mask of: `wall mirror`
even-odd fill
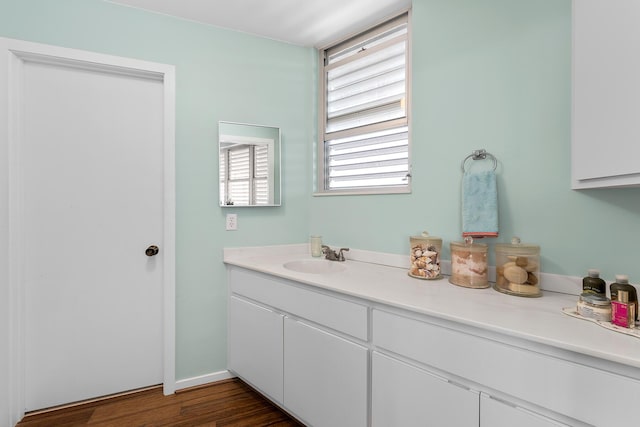
[[[220,207],[281,206],[281,182],[280,129],[276,127],[232,122],[219,121],[219,187]]]

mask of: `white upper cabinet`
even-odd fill
[[[640,0],[573,0],[573,77],[572,146],[572,189],[632,186],[640,186],[640,24]]]

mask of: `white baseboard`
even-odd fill
[[[194,377],[180,380],[176,381],[176,390],[179,390],[197,386],[203,385],[222,380],[232,378],[235,376],[231,372],[227,370],[201,375],[196,377]]]

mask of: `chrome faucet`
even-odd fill
[[[338,261],[342,262],[345,261],[344,253],[342,252],[349,251],[349,248],[340,248],[338,252],[325,245],[322,245],[322,251],[325,255],[325,259],[333,261]]]

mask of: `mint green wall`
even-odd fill
[[[599,267],[608,280],[617,272],[627,272],[635,282],[640,281],[637,244],[640,239],[640,189],[570,190],[570,104],[571,33],[570,0],[413,0],[413,126],[412,130],[413,192],[407,195],[311,197],[313,143],[316,133],[316,56],[314,51],[95,0],[1,0],[0,5],[0,36],[10,37],[173,64],[177,71],[177,377],[186,378],[225,369],[225,276],[221,258],[222,247],[303,242],[310,233],[323,234],[325,242],[364,249],[403,254],[408,252],[408,237],[426,229],[448,241],[460,239],[460,161],[476,148],[485,148],[499,158],[500,241],[508,241],[513,234],[542,247],[544,272],[581,276],[588,267]],[[283,206],[279,208],[222,209],[217,206],[216,136],[218,119],[282,127],[283,159]],[[228,211],[239,214],[239,231],[224,232],[224,216]]]
[[[616,273],[628,273],[636,284],[640,281],[640,222],[640,189],[570,190],[571,38],[571,0],[413,0],[413,122],[412,148],[413,192],[409,195],[339,197],[312,199],[311,232],[324,235],[326,241],[345,246],[403,254],[408,252],[408,237],[424,229],[444,238],[448,258],[448,242],[461,239],[460,210],[460,162],[475,149],[485,148],[499,159],[500,238],[485,240],[491,244],[496,241],[509,242],[512,235],[519,235],[523,241],[541,245],[544,272],[583,276],[589,267],[600,268],[605,278],[611,280]]]
[[[95,0],[1,0],[0,5],[0,36],[94,51],[176,65],[176,87],[177,253],[177,378],[182,379],[226,369],[226,279],[222,258],[222,247],[229,246],[298,243],[308,234],[308,210],[311,176],[306,172],[311,161],[312,127],[316,116],[312,99],[316,58],[313,50]],[[221,209],[218,205],[217,124],[219,120],[281,126],[284,164],[283,206],[279,208]],[[226,232],[224,215],[229,212],[238,213],[239,231]]]

